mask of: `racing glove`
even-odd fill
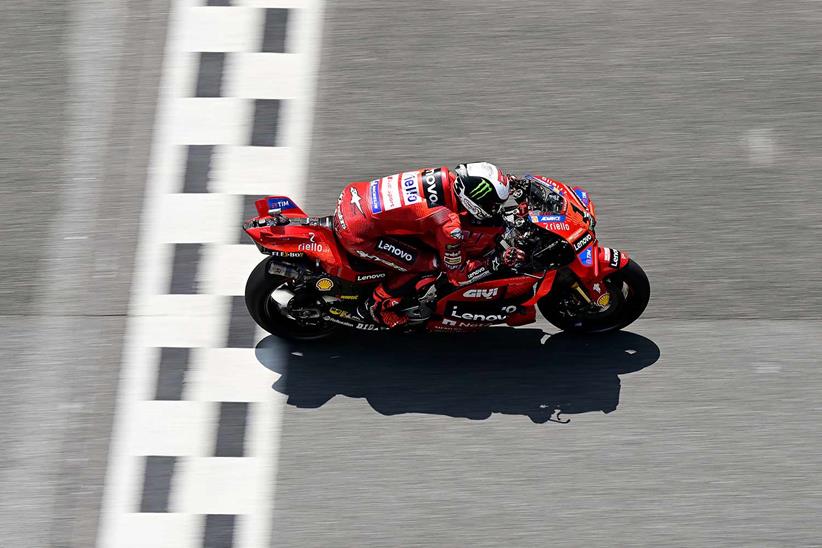
[[[526,253],[521,249],[514,247],[510,247],[502,253],[501,262],[505,267],[513,269],[525,262],[526,258]]]

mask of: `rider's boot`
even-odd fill
[[[412,276],[405,275],[386,280],[376,287],[373,293],[364,304],[365,314],[361,313],[364,318],[373,320],[391,328],[409,325],[418,325],[426,321],[434,311],[428,306],[436,300],[436,282],[438,278],[434,275]]]

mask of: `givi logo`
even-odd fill
[[[489,300],[495,298],[499,293],[499,288],[491,288],[487,289],[472,289],[466,290],[462,295],[467,298],[480,299],[484,299]]]

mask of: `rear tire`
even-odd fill
[[[562,301],[568,298],[570,289],[560,290],[558,294],[552,293],[538,302],[539,310],[548,321],[563,331],[580,334],[603,333],[619,330],[634,322],[644,311],[650,299],[650,286],[647,276],[639,264],[631,259],[625,267],[605,278],[605,282],[612,295],[612,304],[600,313],[592,315],[588,314],[570,315],[566,313],[561,305]]]
[[[254,268],[248,278],[245,290],[245,302],[250,315],[259,326],[269,333],[284,338],[294,340],[314,340],[329,337],[337,330],[336,326],[327,324],[322,327],[314,327],[302,325],[292,318],[284,314],[271,296],[274,291],[288,282],[288,278],[268,274],[268,266],[270,259],[266,258]]]

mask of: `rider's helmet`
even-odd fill
[[[457,177],[453,187],[460,202],[470,214],[479,220],[486,220],[491,218],[499,211],[500,207],[507,199],[509,195],[508,177],[496,166],[487,162],[459,164],[455,170]]]

